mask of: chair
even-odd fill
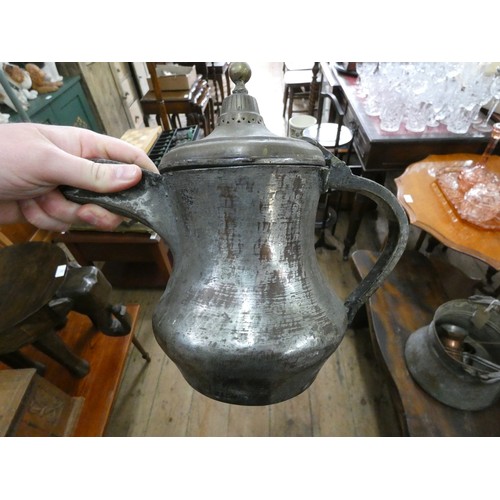
[[[218,112],[219,107],[226,96],[226,93],[224,87],[224,78],[227,91],[227,95],[229,95],[231,87],[230,85],[229,70],[229,62],[210,62],[206,63],[207,67],[207,79],[213,81],[213,85],[215,94],[215,101]],[[219,97],[219,92],[220,94],[220,100]]]
[[[156,115],[160,117],[161,123],[164,130],[171,130],[172,128],[170,120],[168,116],[166,104],[162,96],[162,93],[157,75],[156,68],[156,63],[148,62],[147,65],[148,70],[153,88],[153,91],[155,99],[155,105],[157,109]],[[145,112],[144,108],[142,112]],[[152,112],[147,114],[153,114]]]
[[[283,67],[284,71],[283,80],[284,84],[283,107],[283,117],[286,117],[288,122],[294,112],[304,112],[313,115],[315,110],[319,89],[318,75],[320,67],[319,62],[315,62],[311,69],[289,69],[286,62]],[[299,99],[307,99],[308,105],[305,110],[298,110],[294,108],[294,102]]]
[[[219,113],[219,108],[226,95],[224,84],[224,79],[228,95],[230,93],[229,62],[176,62],[176,64],[187,66],[195,66],[198,74],[201,74],[204,79],[212,83],[211,89],[213,90],[214,98],[214,102],[217,113]]]
[[[156,72],[156,63],[147,63],[149,73],[151,78],[153,89],[149,91],[141,98],[140,103],[145,116],[153,114],[157,116],[157,121],[163,125],[164,130],[172,130],[172,124],[176,124],[181,127],[179,115],[185,115],[188,125],[193,124],[200,124],[204,131],[206,137],[213,129],[215,124],[213,100],[211,96],[211,89],[206,80],[200,75],[190,90],[182,91],[162,91],[160,87]]]
[[[303,135],[311,138],[315,140],[335,155],[349,164],[352,153],[353,141],[353,133],[350,128],[344,125],[345,110],[342,106],[338,97],[332,92],[321,92],[319,97],[317,119],[317,124],[310,126],[304,130]],[[326,109],[325,100],[330,101],[328,109]],[[327,115],[327,121],[324,123],[325,115]]]
[[[341,105],[339,100],[333,92],[321,92],[319,97],[318,106],[318,123],[309,127],[304,130],[303,136],[315,140],[323,147],[342,160],[353,170],[359,170],[361,166],[350,165],[352,154],[354,132],[348,127],[344,125],[345,110]],[[330,212],[331,198],[332,192],[325,193],[320,201],[319,216],[322,217],[319,222],[319,229],[321,229],[320,237],[315,245],[316,248],[323,247],[333,250],[335,247],[327,243],[325,237],[325,232],[328,227],[331,227],[331,234],[335,234],[337,219],[337,215],[340,210],[342,199],[342,194],[338,195],[334,203],[334,214]],[[326,109],[325,101],[329,101],[329,108]],[[327,121],[324,123],[324,115],[327,115]]]

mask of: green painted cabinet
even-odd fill
[[[99,125],[90,107],[87,99],[83,90],[79,76],[65,77],[63,86],[55,92],[47,94],[40,94],[35,100],[29,101],[29,108],[27,114],[32,122],[51,124],[76,126],[93,130],[97,132],[102,132],[102,128]],[[11,115],[10,122],[18,122],[22,121],[20,116],[8,110]]]

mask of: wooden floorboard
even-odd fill
[[[269,406],[248,407],[236,405],[230,405],[228,416],[227,436],[234,437],[265,437],[270,436],[270,416],[271,410]]]

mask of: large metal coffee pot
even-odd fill
[[[227,403],[257,405],[276,403],[294,397],[310,386],[323,364],[336,349],[356,311],[390,273],[405,248],[408,232],[406,215],[394,196],[380,185],[352,174],[345,164],[308,141],[275,136],[265,127],[255,99],[244,88],[252,72],[246,63],[232,63],[230,73],[236,89],[224,100],[218,125],[206,138],[176,147],[163,157],[159,174],[144,171],[141,182],[129,190],[111,194],[99,194],[71,188],[63,188],[66,197],[79,203],[95,203],[113,211],[140,221],[158,233],[169,245],[174,257],[173,273],[154,315],[153,330],[159,344],[178,367],[189,384],[205,395]],[[362,193],[380,204],[389,222],[388,238],[381,256],[368,275],[344,302],[327,285],[317,263],[314,245],[315,218],[320,195],[328,190],[343,190]]]

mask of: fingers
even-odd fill
[[[123,190],[131,187],[140,181],[142,174],[141,170],[137,165],[131,164],[111,164],[99,163],[83,158],[76,157],[61,150],[53,161],[46,165],[43,175],[45,180],[56,185],[64,184],[97,192],[113,192]]]
[[[156,166],[144,151],[124,141],[112,138],[107,139],[112,139],[105,142],[105,158],[121,161],[125,163],[131,163],[137,165],[142,168],[158,173],[159,172]]]
[[[85,158],[105,158],[129,164],[134,164],[140,167],[155,172],[159,171],[145,152],[139,148],[131,144],[116,138],[101,134],[85,129],[78,129],[74,127],[52,127],[44,125],[36,125],[41,133],[60,148],[75,156],[79,156]]]
[[[114,214],[99,206],[90,204],[80,206],[76,214],[81,220],[102,230],[113,230],[123,221],[123,217]]]
[[[39,228],[48,230],[61,232],[68,230],[71,224],[84,222],[92,225],[99,229],[106,230],[113,230],[119,225],[123,218],[110,212],[103,208],[95,205],[79,205],[65,199],[59,191],[54,191],[37,198],[19,201],[18,205],[20,212],[26,221]]]
[[[63,232],[69,229],[70,224],[51,216],[44,211],[38,203],[36,199],[20,200],[18,204],[20,211],[25,220],[31,224],[39,228],[52,231]]]

